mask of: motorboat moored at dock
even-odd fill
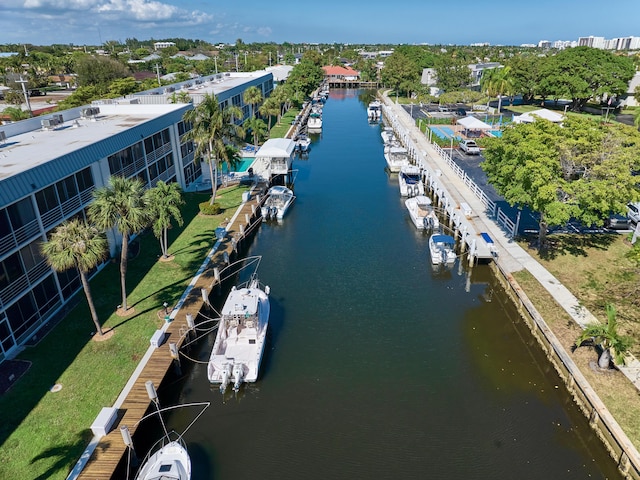
[[[403,166],[409,165],[408,152],[406,148],[398,146],[393,146],[388,149],[385,149],[384,155],[389,171],[396,173],[400,171]]]
[[[430,198],[424,195],[418,195],[405,200],[405,205],[416,228],[420,230],[424,229],[429,230],[434,229],[439,227],[439,220],[435,212]]]
[[[268,286],[262,289],[258,280],[255,276],[244,286],[233,286],[221,311],[221,317],[217,332],[216,338],[208,364],[207,372],[209,381],[213,384],[220,384],[220,390],[223,394],[231,383],[234,391],[238,391],[243,382],[256,382],[265,345],[270,309],[269,295],[270,291]]]
[[[429,247],[432,265],[450,264],[454,263],[457,257],[455,250],[455,241],[452,236],[443,234],[433,234],[429,239]]]
[[[368,120],[371,122],[377,122],[381,119],[382,115],[382,106],[380,101],[376,100],[370,102],[367,109]]]
[[[410,164],[401,166],[398,178],[400,191],[400,195],[404,197],[411,197],[419,195],[424,195],[425,191],[422,179],[422,172],[420,167],[416,165],[411,165]]]
[[[284,186],[277,185],[270,188],[267,193],[267,197],[261,208],[261,214],[264,219],[270,219],[274,218],[280,220],[282,219],[295,199],[295,196],[292,190]]]

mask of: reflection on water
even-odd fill
[[[246,255],[262,255],[259,278],[271,287],[271,314],[268,340],[259,381],[223,396],[208,384],[205,364],[194,364],[183,379],[165,390],[173,402],[212,400],[212,405],[187,435],[196,478],[237,479],[328,478],[553,479],[618,478],[615,467],[539,351],[486,264],[469,269],[463,257],[450,268],[431,269],[427,234],[415,230],[399,194],[397,180],[386,175],[379,126],[368,124],[362,91],[333,91],[324,109],[323,131],[305,161],[297,161],[296,203],[283,222],[262,224]],[[213,333],[192,356],[207,360],[213,340]],[[172,415],[170,425],[178,431],[185,420]]]

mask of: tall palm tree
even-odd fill
[[[41,245],[41,250],[49,265],[57,272],[62,272],[75,267],[79,273],[92,318],[98,334],[102,337],[103,333],[94,304],[88,279],[88,273],[108,257],[108,243],[104,234],[95,227],[77,219],[73,219],[60,224],[53,232],[47,242]]]
[[[265,122],[261,119],[257,118],[250,118],[245,121],[243,125],[246,130],[251,132],[253,139],[253,144],[257,147],[259,140],[265,136],[267,132],[267,126]]]
[[[488,69],[484,71],[480,80],[481,89],[490,97],[496,96],[498,100],[498,114],[501,110],[502,98],[503,95],[512,93],[513,88],[513,84],[511,76],[511,70],[509,66],[501,68],[496,68]]]
[[[159,239],[162,254],[164,258],[168,258],[168,229],[170,228],[174,219],[180,227],[184,224],[179,207],[185,203],[181,194],[181,188],[179,184],[174,182],[168,184],[161,180],[155,186],[145,192],[146,200],[152,220],[152,226],[154,235]]]
[[[212,196],[209,203],[214,204],[217,188],[217,172],[219,163],[230,160],[226,147],[226,143],[239,146],[244,133],[242,127],[236,124],[234,120],[243,118],[240,108],[234,106],[221,108],[214,94],[206,94],[201,103],[191,110],[184,113],[183,120],[191,124],[192,128],[186,135],[186,139],[192,140],[196,143],[195,158],[199,157],[209,164],[210,173],[212,184]]]
[[[606,304],[607,324],[602,324],[596,323],[588,325],[575,342],[575,348],[579,347],[586,341],[592,339],[596,345],[600,345],[603,350],[599,358],[598,362],[599,368],[609,368],[612,355],[618,365],[624,364],[626,354],[634,341],[629,337],[621,335],[617,332],[616,308],[611,304]]]
[[[263,101],[262,91],[256,86],[250,86],[244,91],[243,96],[243,100],[245,104],[250,105],[251,111],[250,118],[254,118],[255,114],[254,110],[254,106],[258,104]]]
[[[280,111],[280,103],[273,97],[271,96],[266,98],[262,105],[259,108],[259,112],[262,117],[268,118],[268,131],[272,130],[271,129],[271,121],[273,116],[279,117]]]
[[[89,216],[92,222],[99,228],[105,231],[114,228],[122,235],[122,241],[120,265],[122,299],[121,308],[127,312],[126,275],[128,260],[128,249],[130,236],[143,230],[149,223],[149,212],[145,199],[143,182],[136,178],[127,178],[112,176],[107,186],[97,189],[93,192],[94,200],[89,207]]]

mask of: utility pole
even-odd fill
[[[214,57],[215,72],[216,74],[218,73],[217,58],[219,57],[215,56]]]
[[[27,92],[25,84],[28,83],[28,80],[23,80],[22,76],[20,76],[20,80],[16,81],[16,83],[20,83],[22,86],[23,93],[25,98],[25,100],[30,117],[33,117],[33,114],[31,108],[28,92]]]
[[[157,78],[158,85],[159,87],[161,86],[161,82],[160,77],[159,66],[157,62],[155,65],[156,66]]]

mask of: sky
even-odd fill
[[[446,0],[323,0],[314,2],[302,0],[228,0],[223,2],[216,0],[0,0],[0,45],[10,43],[96,45],[112,40],[124,43],[128,37],[140,40],[174,38],[198,39],[213,43],[233,43],[240,38],[244,43],[261,42],[383,44],[453,44],[464,45],[487,42],[493,45],[537,44],[541,40],[576,40],[581,36],[602,36],[606,38],[640,36],[640,0],[527,0],[457,0],[452,3]]]

